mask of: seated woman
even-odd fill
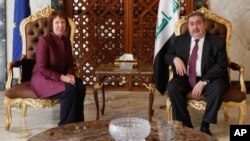
[[[58,98],[61,100],[60,111],[60,121],[57,125],[61,125],[76,122],[84,121],[84,108],[83,104],[85,99],[86,89],[81,80],[75,76],[74,65],[70,40],[63,35],[66,30],[69,26],[68,19],[65,13],[61,11],[54,11],[49,15],[48,25],[50,32],[46,35],[40,38],[37,44],[36,49],[36,63],[33,70],[31,81],[31,85],[35,91],[38,97],[45,98]]]

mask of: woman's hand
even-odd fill
[[[72,83],[70,84],[75,85],[76,81],[75,80],[75,76],[70,74],[66,74],[68,75],[61,75],[61,79],[60,77],[61,81],[68,83]]]
[[[75,76],[71,74],[67,74],[67,76],[71,78],[71,81],[73,85],[77,82],[76,81]]]

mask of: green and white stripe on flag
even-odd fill
[[[160,0],[159,3],[158,11],[157,22],[155,37],[154,59],[154,83],[157,90],[162,94],[164,94],[167,88],[168,78],[169,80],[168,66],[165,62],[164,60],[164,56],[167,52],[168,49],[171,45],[175,36],[174,33],[174,28],[175,24],[179,18],[179,11],[180,9],[179,0]]]

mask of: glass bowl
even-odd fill
[[[109,132],[112,137],[117,141],[145,141],[145,138],[149,135],[150,131],[150,126],[149,121],[141,118],[131,117],[127,117],[125,118],[120,118],[112,120],[109,125]]]

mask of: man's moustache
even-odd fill
[[[194,30],[192,31],[194,32],[200,32],[200,30],[198,29]]]

